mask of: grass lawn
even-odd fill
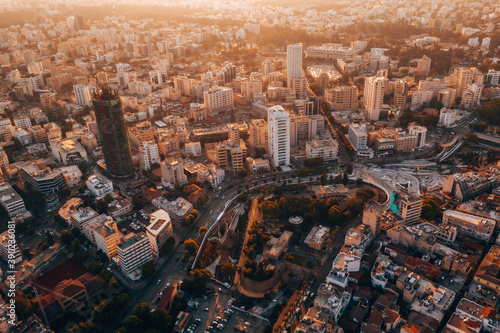
[[[294,253],[290,255],[293,256],[293,263],[300,266],[310,270],[315,269],[318,263],[316,259],[308,258]]]

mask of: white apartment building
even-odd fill
[[[147,141],[142,143],[138,150],[139,152],[139,159],[141,170],[147,170],[151,169],[151,165],[155,163],[160,163],[160,158],[159,154],[158,145],[153,141]]]
[[[107,178],[100,173],[89,176],[86,183],[88,188],[96,198],[97,200],[103,197],[109,193],[113,193],[114,190],[112,181]]]
[[[83,227],[85,223],[98,216],[98,213],[91,208],[89,207],[80,208],[77,211],[71,214],[70,215],[70,219],[69,223],[72,227],[76,228],[82,232],[83,231]]]
[[[191,156],[198,157],[202,156],[202,147],[200,142],[186,142],[184,148],[186,155]]]
[[[0,203],[4,208],[9,216],[10,218],[14,217],[19,214],[23,213],[27,211],[23,200],[17,192],[13,189],[9,183],[0,183]]]
[[[31,136],[30,136],[29,132],[21,128],[19,128],[14,131],[14,137],[24,146],[30,145],[32,142]]]
[[[383,99],[386,86],[386,81],[385,77],[365,77],[364,97],[364,105],[367,111],[369,120],[373,120],[378,121],[379,119],[381,107],[383,103]]]
[[[367,146],[368,140],[368,136],[365,125],[360,125],[355,123],[351,123],[349,126],[348,134],[347,139],[348,137],[348,140],[356,151],[366,149],[369,147]]]
[[[409,134],[417,136],[417,148],[420,148],[425,146],[427,128],[423,126],[419,126],[413,125],[408,127],[408,130]]]
[[[14,118],[15,127],[17,128],[21,128],[25,130],[32,126],[31,120],[29,117],[25,116],[19,116]]]
[[[208,112],[211,114],[222,112],[226,112],[233,109],[234,105],[233,98],[233,90],[228,87],[214,87],[209,90],[204,92],[204,104]]]
[[[187,177],[184,172],[184,164],[182,159],[168,158],[161,162],[161,171],[163,182],[166,185],[170,187],[179,186],[187,183]]]
[[[146,233],[149,238],[150,243],[153,255],[156,258],[158,258],[160,254],[162,245],[166,242],[169,237],[173,236],[173,227],[171,219],[167,211],[160,209],[150,214],[150,224],[146,228]]]
[[[296,44],[288,45],[287,48],[287,76],[293,78],[298,78],[302,77],[302,55],[303,51],[301,42]]]
[[[456,121],[456,117],[457,113],[456,110],[444,109],[442,109],[440,115],[439,124],[441,124],[446,127],[448,127],[455,123]]]
[[[290,116],[281,105],[279,105],[269,108],[268,113],[268,136],[270,160],[273,166],[290,165]]]
[[[326,161],[335,160],[338,156],[338,141],[331,139],[325,139],[321,140],[314,140],[306,142],[306,157],[310,159],[313,158],[320,158],[324,160],[322,161]]]
[[[153,256],[149,239],[143,231],[137,234],[130,233],[123,237],[121,243],[117,245],[117,252],[120,267],[123,273],[133,280],[138,280],[141,276],[141,269],[143,265],[153,260]]]
[[[484,241],[489,241],[494,231],[496,224],[495,220],[488,219],[465,213],[456,211],[446,210],[443,215],[443,224],[451,225],[457,227],[458,233],[472,238]]]
[[[87,153],[83,146],[75,139],[67,139],[59,141],[51,141],[50,146],[52,153],[57,161],[64,165],[77,165],[83,162],[88,161]]]
[[[76,98],[77,104],[83,106],[91,106],[92,104],[91,95],[91,91],[89,86],[81,84],[77,85],[74,85],[73,88],[74,93]]]

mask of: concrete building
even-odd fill
[[[14,217],[19,214],[25,213],[27,210],[23,200],[20,196],[12,187],[9,183],[0,183],[0,204],[3,206],[9,217]]]
[[[368,136],[365,125],[360,125],[355,123],[351,123],[349,126],[347,139],[351,144],[356,151],[366,149],[368,148]]]
[[[394,147],[396,152],[409,152],[414,151],[417,147],[418,142],[417,141],[417,135],[413,135],[408,133],[401,132],[397,132],[394,137],[395,141],[395,143]]]
[[[392,210],[403,218],[407,224],[415,223],[419,221],[422,209],[423,199],[409,192],[402,188],[398,189],[391,195],[390,206],[391,210]]]
[[[269,151],[271,164],[275,167],[279,166],[288,165],[290,164],[290,117],[283,107],[278,105],[270,108],[268,112],[268,133]]]
[[[122,271],[125,274],[132,280],[138,280],[141,276],[141,269],[143,265],[153,260],[153,256],[149,239],[143,231],[137,234],[130,233],[122,238],[122,242],[117,245],[117,253],[119,260],[119,264]]]
[[[114,190],[112,181],[107,178],[101,174],[92,174],[94,175],[89,176],[86,183],[87,187],[96,198],[98,200],[103,197],[107,194],[111,194]]]
[[[160,163],[163,182],[171,186],[179,186],[187,183],[187,178],[184,172],[184,164],[182,159],[168,158]]]
[[[317,140],[309,141],[306,144],[306,157],[310,159],[313,158],[320,158],[324,161],[329,161],[337,159],[338,155],[338,141],[331,139],[325,139],[321,140]]]
[[[5,261],[8,261],[9,263],[14,262],[14,264],[19,264],[22,260],[22,256],[19,247],[15,238],[15,234],[8,231],[4,231],[0,236],[0,258]]]
[[[91,208],[89,207],[80,207],[78,210],[71,214],[70,213],[70,217],[69,224],[83,233],[84,224],[89,221],[97,217],[98,213]]]
[[[304,242],[309,247],[318,251],[321,251],[331,229],[325,226],[314,226],[309,233]]]
[[[324,93],[324,98],[330,105],[331,110],[338,111],[345,111],[347,110],[352,111],[358,109],[358,90],[357,86],[353,85],[351,86],[336,86],[332,88],[326,89]]]
[[[424,75],[426,75],[429,73],[431,66],[431,59],[428,57],[424,55],[422,58],[417,60],[417,66],[416,71]]]
[[[201,157],[202,155],[202,150],[201,143],[199,142],[186,142],[184,148],[185,152],[187,156]]]
[[[91,94],[92,92],[90,88],[90,86],[81,84],[77,85],[73,85],[73,91],[75,95],[76,99],[78,105],[85,106],[89,106],[89,108],[92,104]]]
[[[64,165],[77,165],[83,162],[87,162],[88,160],[87,152],[79,142],[75,139],[66,139],[59,141],[51,141],[50,145],[52,153],[57,161]]]
[[[411,125],[408,127],[408,131],[410,135],[413,135],[417,137],[417,148],[421,148],[425,146],[426,138],[427,128],[423,126]]]
[[[463,174],[459,173],[452,175],[448,176],[443,182],[442,193],[446,195],[450,195],[462,201],[471,199],[476,197],[488,190],[493,186],[492,179],[486,176],[472,172],[468,172]]]
[[[383,99],[386,87],[386,79],[383,77],[365,77],[364,95],[363,97],[364,101],[364,105],[367,111],[368,117],[371,120],[379,121],[381,107],[383,103]]]
[[[228,111],[234,108],[233,95],[233,90],[228,87],[214,87],[209,90],[204,92],[204,104],[210,114],[215,114]]]
[[[303,52],[301,42],[296,44],[288,45],[287,48],[287,77],[292,78],[298,78],[302,77],[302,52]]]
[[[314,140],[320,137],[325,128],[325,118],[321,115],[311,115],[307,116],[290,116],[290,145],[293,147],[299,145],[304,145],[308,141]]]
[[[450,127],[452,125],[456,122],[456,117],[457,113],[456,110],[445,109],[443,108],[440,113],[440,115],[439,124],[440,124],[446,127]]]
[[[482,218],[477,216],[461,212],[456,211],[446,210],[443,215],[443,223],[448,225],[455,226],[460,234],[476,239],[483,241],[489,241],[494,231],[496,223],[494,220]]]
[[[33,126],[28,128],[28,131],[31,137],[32,144],[33,143],[43,143],[47,142],[47,134],[44,128],[40,125],[35,125]]]
[[[113,228],[107,225],[101,225],[93,230],[96,247],[104,253],[106,254],[109,259],[117,255],[117,246],[120,242],[120,238],[118,232]]]
[[[265,149],[266,153],[269,149],[268,134],[268,127],[267,122],[263,119],[252,119],[249,125],[249,140],[248,142],[251,148],[255,149],[256,148],[260,148]]]
[[[158,146],[154,141],[147,141],[142,143],[138,150],[139,154],[139,159],[141,170],[150,170],[152,165],[156,163],[157,165],[161,162],[159,153]]]
[[[160,209],[150,214],[150,224],[146,228],[146,233],[149,238],[153,255],[156,258],[158,258],[161,252],[161,248],[166,241],[169,237],[173,236],[173,228],[171,220],[169,215],[164,209]]]

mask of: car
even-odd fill
[[[158,285],[161,283],[161,279],[160,278],[157,282],[157,286]]]
[[[245,322],[245,326],[250,327],[252,326],[251,323],[247,322]]]
[[[212,215],[213,211],[212,209],[209,213],[209,215]]]
[[[209,308],[204,308],[203,311],[209,312]]]

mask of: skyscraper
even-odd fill
[[[121,179],[129,178],[133,176],[134,172],[129,142],[128,133],[125,124],[123,111],[121,107],[121,103],[118,94],[108,89],[104,89],[94,94],[92,99],[95,109],[96,120],[98,125],[99,134],[102,145],[106,167],[109,173],[116,178]]]
[[[280,104],[269,108],[268,113],[268,133],[269,151],[271,163],[274,167],[290,164],[290,116]]]
[[[379,121],[380,110],[383,103],[386,79],[383,77],[365,77],[364,97],[364,105],[367,111],[369,120]]]
[[[288,45],[287,48],[287,76],[293,78],[298,78],[302,77],[302,46],[301,42],[296,44]]]

